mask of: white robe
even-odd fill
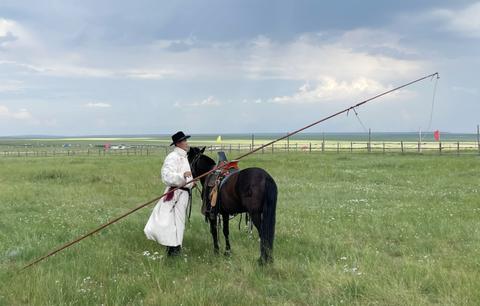
[[[170,201],[164,202],[165,197],[161,198],[157,203],[153,210],[151,215],[144,229],[144,231],[148,239],[157,241],[159,243],[166,246],[178,246],[182,244],[185,227],[186,216],[189,197],[188,192],[183,190],[176,190],[173,197]],[[167,186],[165,193],[167,192],[169,187],[178,187],[183,186],[186,182],[191,180],[192,177],[184,178],[184,172],[191,171],[187,156],[187,152],[176,146],[174,151],[168,154],[164,161],[161,171],[161,176],[162,180]],[[183,187],[191,189],[193,186],[193,182]]]

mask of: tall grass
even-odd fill
[[[303,154],[253,155],[240,163],[242,167],[261,166],[272,174],[279,188],[274,264],[267,268],[258,267],[259,245],[257,232],[250,234],[243,221],[239,226],[238,217],[231,222],[232,257],[214,256],[209,229],[199,212],[201,200],[195,195],[192,217],[185,234],[183,255],[179,258],[166,258],[162,247],[144,236],[143,229],[153,205],[134,214],[97,234],[29,269],[19,273],[20,268],[39,256],[136,206],[161,194],[164,188],[158,177],[163,157],[141,156],[81,157],[0,159],[0,305],[157,305],[161,304],[206,305],[252,305],[256,304],[305,305],[377,304],[384,305],[480,305],[479,251],[480,247],[479,219],[480,215],[480,159],[475,156],[460,156]]]

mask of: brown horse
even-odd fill
[[[214,175],[215,172],[200,179],[203,188],[202,193],[202,198],[207,208],[206,216],[209,222],[214,245],[214,250],[217,254],[219,251],[217,231],[217,217],[219,213],[223,219],[223,230],[226,246],[225,254],[229,255],[231,251],[229,239],[229,216],[240,213],[248,213],[260,236],[260,251],[261,255],[259,261],[260,264],[268,263],[273,261],[273,245],[275,230],[275,221],[277,194],[277,187],[275,182],[271,176],[264,170],[260,168],[247,168],[230,174],[219,190],[217,200],[215,207],[211,207],[209,200],[209,187],[206,183],[210,175]],[[214,160],[204,154],[205,146],[201,149],[196,147],[191,147],[188,153],[188,158],[194,178],[211,170],[216,164]]]

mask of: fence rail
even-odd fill
[[[316,153],[314,152],[335,153],[397,153],[436,154],[480,154],[480,143],[474,142],[410,142],[402,141],[370,142],[327,141],[319,142],[277,143],[258,151],[257,154],[298,152]],[[0,151],[0,156],[7,157],[49,157],[72,156],[155,156],[167,154],[173,149],[169,146],[153,146],[137,148],[128,148],[116,150],[113,149],[107,150],[96,148],[67,148],[22,147],[7,147]],[[231,153],[249,151],[262,146],[262,144],[226,144],[218,145],[207,145],[206,152],[224,151]]]

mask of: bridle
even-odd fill
[[[195,172],[196,166],[196,165],[202,155],[201,151],[200,153],[199,151],[198,153],[193,159],[191,163],[190,161],[191,170],[193,177],[197,177],[196,170]]]

